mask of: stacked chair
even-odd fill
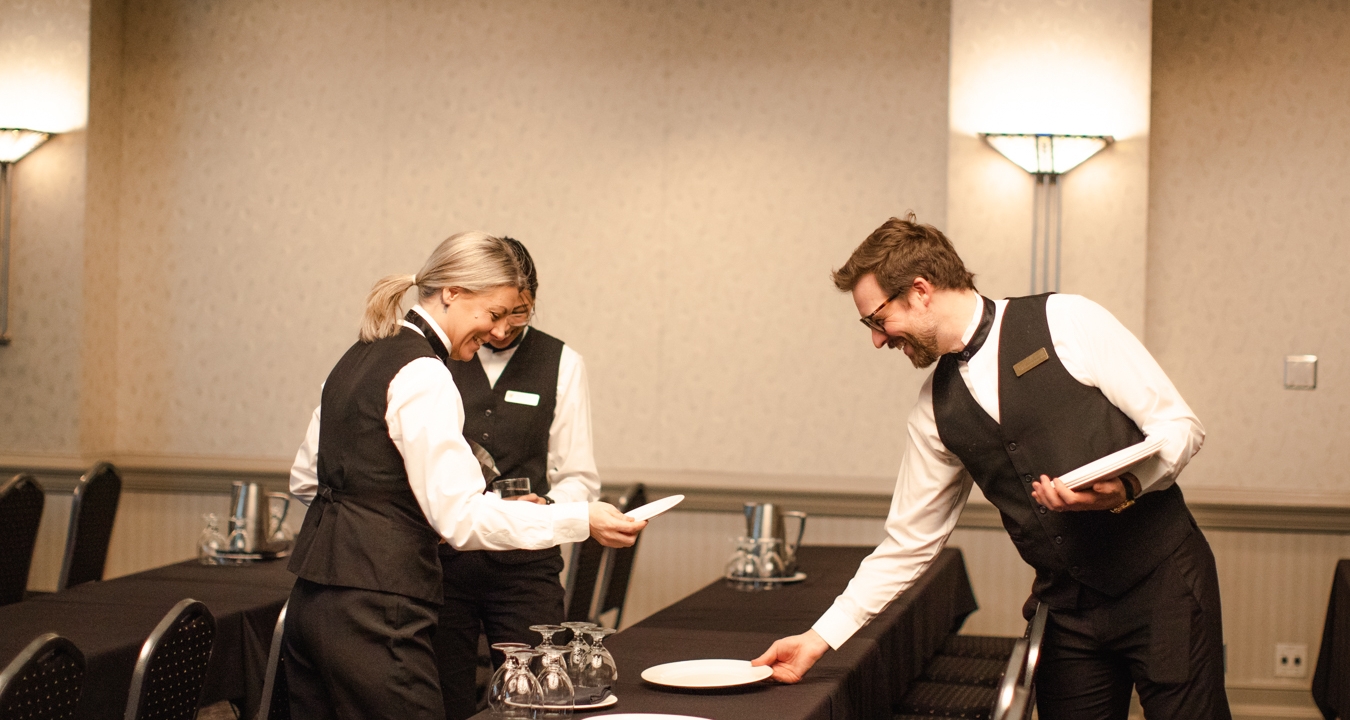
[[[1023,638],[960,635],[951,634],[936,655],[930,659],[922,674],[896,706],[895,720],[969,719],[974,720],[1027,720],[1034,705],[1034,680],[1049,609],[1043,604],[1038,606]]]
[[[53,633],[47,633],[35,639],[0,673],[0,720],[63,720],[75,717],[85,672],[85,658],[72,642]]]
[[[0,606],[24,600],[37,535],[45,501],[45,496],[42,487],[32,475],[20,474],[0,485]]]
[[[610,626],[617,628],[621,620],[638,543],[622,549],[605,548],[591,537],[574,545],[565,586],[565,615],[567,621],[586,621],[599,623],[600,616],[615,611],[615,619]],[[626,513],[647,503],[645,485],[637,482],[615,504],[620,512]]]

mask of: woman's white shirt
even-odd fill
[[[462,433],[465,409],[450,372],[437,357],[423,357],[406,364],[388,385],[386,421],[391,439],[402,455],[412,492],[431,526],[458,550],[542,549],[559,544],[584,540],[589,534],[588,505],[583,501],[542,505],[502,500],[494,494],[484,494],[485,484],[481,469]],[[317,455],[319,444],[321,408],[316,408],[291,470],[290,492],[308,506],[317,493]],[[433,321],[431,326],[449,348],[448,340]],[[422,332],[405,322],[403,331]],[[454,425],[446,420],[456,418]]]

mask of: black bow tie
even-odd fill
[[[449,351],[429,323],[418,313],[414,310],[410,309],[405,316],[404,320],[420,329],[430,345],[433,351],[443,362],[448,364],[450,357]]]
[[[963,350],[955,354],[960,360],[968,362],[981,348],[986,340],[991,330],[995,316],[996,308],[995,302],[986,297],[982,297],[983,303],[983,311],[981,319],[974,334]]]

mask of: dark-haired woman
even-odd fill
[[[483,233],[458,233],[440,244],[417,275],[389,276],[378,282],[369,295],[359,339],[331,371],[291,474],[291,493],[311,504],[288,566],[298,577],[290,599],[284,648],[293,716],[307,718],[441,719],[444,712],[432,642],[443,593],[437,546],[443,540],[461,550],[542,549],[592,536],[609,546],[628,546],[642,527],[603,503],[570,502],[544,506],[503,500],[486,493],[479,464],[462,433],[463,405],[446,364],[449,359],[468,360],[489,338],[503,338],[528,281],[523,260],[509,242]],[[402,295],[416,286],[419,302],[400,317]]]
[[[449,365],[465,405],[464,435],[490,452],[502,477],[529,477],[532,493],[517,499],[543,504],[597,500],[601,487],[592,449],[589,396],[584,363],[577,352],[559,340],[529,325],[537,302],[538,280],[533,260],[522,242],[504,237],[524,263],[527,280],[520,304],[512,308],[504,338],[490,337],[470,360]],[[518,641],[536,645],[541,636],[529,630],[531,625],[560,623],[564,620],[564,591],[560,581],[563,559],[559,550],[465,551],[442,545],[440,551],[444,582],[444,596],[435,643],[447,720],[464,720],[477,712],[476,661],[480,635],[486,634],[489,644]],[[493,651],[494,664],[504,662],[500,652]]]

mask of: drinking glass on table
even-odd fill
[[[539,718],[558,719],[572,717],[575,703],[575,692],[564,661],[567,652],[566,648],[549,644],[539,646],[536,650],[544,655],[538,679],[541,690]]]
[[[562,626],[572,631],[573,635],[572,640],[569,646],[570,651],[566,660],[569,676],[573,682],[574,686],[578,684],[580,671],[585,663],[590,646],[582,632],[587,629],[597,627],[595,623],[571,621],[561,623]]]
[[[786,576],[786,564],[783,558],[783,541],[775,538],[763,538],[755,541],[756,546],[755,551],[759,565],[759,578],[780,578]]]
[[[530,494],[530,478],[526,477],[519,478],[503,478],[492,481],[492,491],[504,499],[526,495]]]
[[[595,689],[610,688],[617,682],[618,674],[615,662],[611,654],[603,645],[603,638],[618,631],[610,628],[594,627],[581,630],[590,640],[591,646],[586,658],[586,663],[580,673],[582,687]]]
[[[495,681],[490,689],[489,704],[495,717],[513,720],[534,720],[536,713],[535,706],[539,705],[542,693],[540,683],[530,669],[530,663],[537,652],[526,644],[523,648],[513,648],[504,650],[507,656],[499,682]],[[499,649],[504,643],[493,646]]]
[[[542,642],[536,649],[542,653],[551,647],[555,647],[553,640],[554,635],[567,629],[560,625],[544,624],[528,626],[531,631],[539,633],[542,637]],[[565,657],[571,648],[563,647],[564,663],[563,667],[566,668]]]
[[[523,643],[506,642],[493,644],[491,648],[506,654],[506,660],[494,673],[489,686],[489,705],[495,715],[502,717],[509,717],[502,713],[502,697],[504,693],[506,672],[514,665],[510,654],[515,651],[531,649],[529,644]]]

